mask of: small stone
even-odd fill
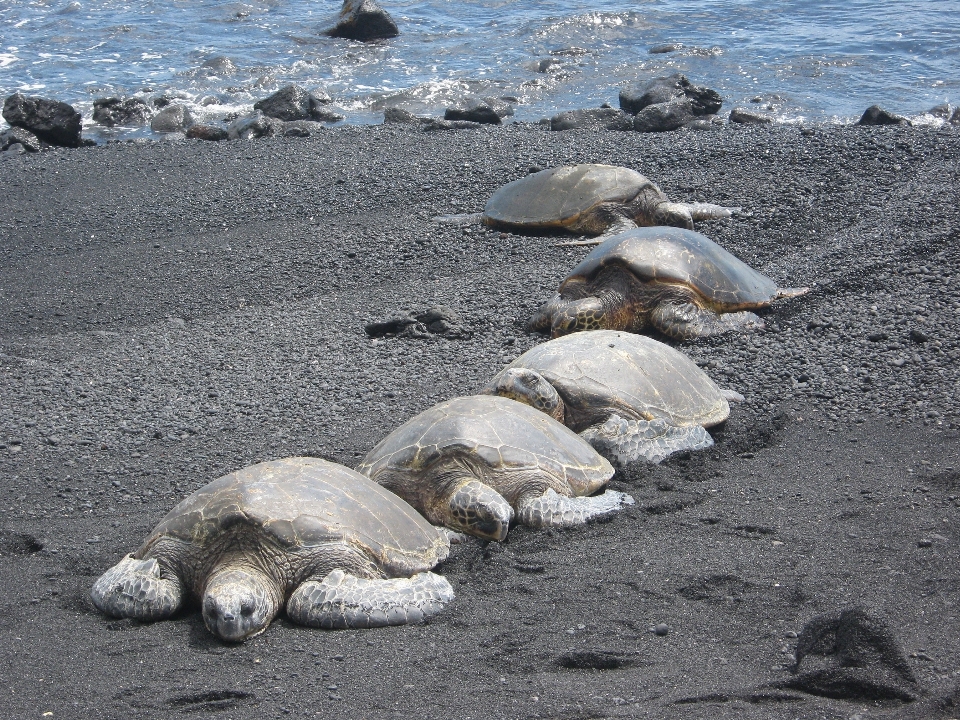
[[[666,636],[669,632],[669,626],[665,623],[660,623],[653,627],[653,632],[658,636]]]
[[[917,545],[920,548],[927,548],[933,546],[933,540],[925,538],[918,540]]]

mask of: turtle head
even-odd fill
[[[473,478],[456,487],[450,497],[448,514],[445,523],[454,530],[461,531],[488,540],[501,542],[506,539],[514,513],[513,509],[502,495],[489,486]]]
[[[659,204],[656,208],[653,214],[653,224],[657,225],[684,228],[690,230],[694,229],[693,217],[688,205],[681,203],[675,203],[666,201]]]
[[[202,602],[202,614],[207,628],[222,639],[233,642],[243,641],[265,630],[279,610],[276,585],[262,572],[251,569],[227,568],[213,574],[207,583]]]
[[[527,404],[549,415],[560,422],[564,422],[564,402],[554,387],[540,374],[533,370],[525,368],[507,368],[487,390],[492,393]]]

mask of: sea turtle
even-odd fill
[[[581,164],[552,168],[531,174],[502,186],[490,198],[480,219],[488,226],[509,230],[565,230],[579,235],[606,236],[639,226],[664,225],[693,229],[693,221],[728,217],[735,209],[704,203],[674,203],[650,180],[636,171],[627,168],[600,164]],[[602,239],[574,241],[565,244],[598,244]]]
[[[580,434],[605,456],[620,462],[630,462],[643,458],[656,463],[678,450],[694,450],[712,446],[713,440],[705,429],[725,421],[729,414],[728,399],[743,400],[737,393],[722,390],[687,356],[665,344],[645,336],[609,330],[570,334],[533,347],[501,370],[484,389],[485,393],[496,394],[526,403],[552,416]]]
[[[390,433],[368,453],[357,469],[406,500],[433,523],[487,539],[503,541],[514,517],[522,524],[534,527],[578,525],[594,518],[608,516],[634,500],[616,490],[586,498],[604,488],[614,472],[614,468],[585,441],[556,420],[525,404],[497,396],[482,395],[455,398],[431,407]]]
[[[136,552],[127,556],[97,580],[91,593],[95,605],[108,615],[150,621],[168,618],[192,596],[200,599],[206,627],[225,640],[242,641],[263,631],[285,604],[287,617],[300,625],[329,628],[364,628],[417,622],[440,611],[454,596],[448,581],[428,571],[449,555],[449,538],[428,523],[409,505],[353,470],[324,460],[302,456],[256,464],[219,478],[191,494],[163,518]]]
[[[747,331],[764,326],[759,317],[748,310],[766,307],[778,299],[798,296],[808,292],[809,288],[779,288],[773,280],[759,273],[701,234],[682,228],[649,227],[630,230],[611,237],[590,252],[571,272],[560,286],[559,291],[528,323],[529,330],[549,333],[555,337],[580,330],[613,329],[636,332],[650,325],[674,339],[686,339],[717,334],[732,330]]]

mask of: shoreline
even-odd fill
[[[305,138],[266,138],[246,143],[113,143],[91,152],[50,151],[0,162],[7,216],[0,220],[0,473],[0,537],[1,671],[9,681],[8,709],[17,716],[104,717],[220,710],[230,718],[338,713],[345,718],[446,717],[482,713],[510,717],[946,717],[960,670],[955,588],[959,587],[960,347],[960,127],[723,126],[715,131],[654,134],[547,130],[519,124],[435,134],[400,126],[343,126]],[[783,286],[813,286],[811,294],[773,306],[763,332],[675,344],[721,385],[744,394],[710,450],[616,477],[611,487],[635,495],[637,508],[601,525],[550,533],[515,528],[503,546],[467,541],[441,569],[458,594],[447,610],[425,626],[324,633],[277,620],[264,635],[237,647],[210,637],[195,609],[156,625],[106,619],[93,609],[88,593],[94,578],[140,541],[174,502],[215,477],[264,459],[312,453],[352,466],[390,429],[439,400],[476,391],[498,368],[544,338],[523,333],[522,325],[586,251],[555,247],[556,238],[435,224],[435,215],[480,211],[494,189],[536,167],[600,161],[632,167],[654,180],[671,199],[744,207],[731,218],[696,228]],[[859,603],[887,615],[923,690],[917,702],[833,699],[793,690],[773,700],[768,687],[789,677],[786,660],[805,621]],[[362,327],[413,306],[449,306],[473,334],[465,339],[366,338]],[[564,664],[571,655],[613,657],[614,666]],[[664,637],[648,631],[661,622],[670,629]]]

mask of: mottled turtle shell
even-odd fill
[[[317,458],[294,457],[255,464],[214,480],[182,501],[162,519],[135,555],[143,559],[158,540],[169,536],[201,547],[218,540],[225,533],[239,526],[249,531],[253,537],[265,537],[292,551],[340,541],[361,551],[390,576],[410,574],[430,569],[446,557],[449,549],[448,539],[403,500],[349,468]]]
[[[603,488],[614,473],[612,466],[583,439],[561,423],[528,405],[498,396],[478,395],[451,399],[429,408],[393,431],[369,452],[357,469],[375,480],[384,471],[409,475],[410,479],[429,481],[429,470],[441,462],[466,455],[499,473],[501,477],[511,471],[544,471],[568,485],[572,496],[589,495]]]
[[[604,202],[624,203],[634,199],[643,188],[652,186],[652,182],[639,173],[623,167],[595,164],[583,164],[572,166],[563,166],[537,172],[504,185],[495,192],[487,203],[483,216],[484,223],[494,226],[535,228],[564,228],[574,223],[584,214]]]
[[[707,427],[723,422],[729,415],[729,406],[720,389],[696,364],[680,351],[646,336],[610,330],[598,330],[570,334],[535,346],[512,362],[493,379],[485,391],[492,392],[502,375],[510,368],[526,368],[537,372],[555,388],[565,406],[565,424],[579,432],[615,414],[628,419],[664,419],[672,425],[685,427],[697,425]]]
[[[688,286],[704,297],[709,304],[731,311],[740,308],[765,307],[779,297],[779,288],[773,280],[758,272],[700,233],[680,228],[658,226],[633,229],[615,235],[596,247],[574,268],[560,287],[561,296],[568,284],[589,281],[603,269],[612,266],[621,266],[643,281],[658,281]]]

